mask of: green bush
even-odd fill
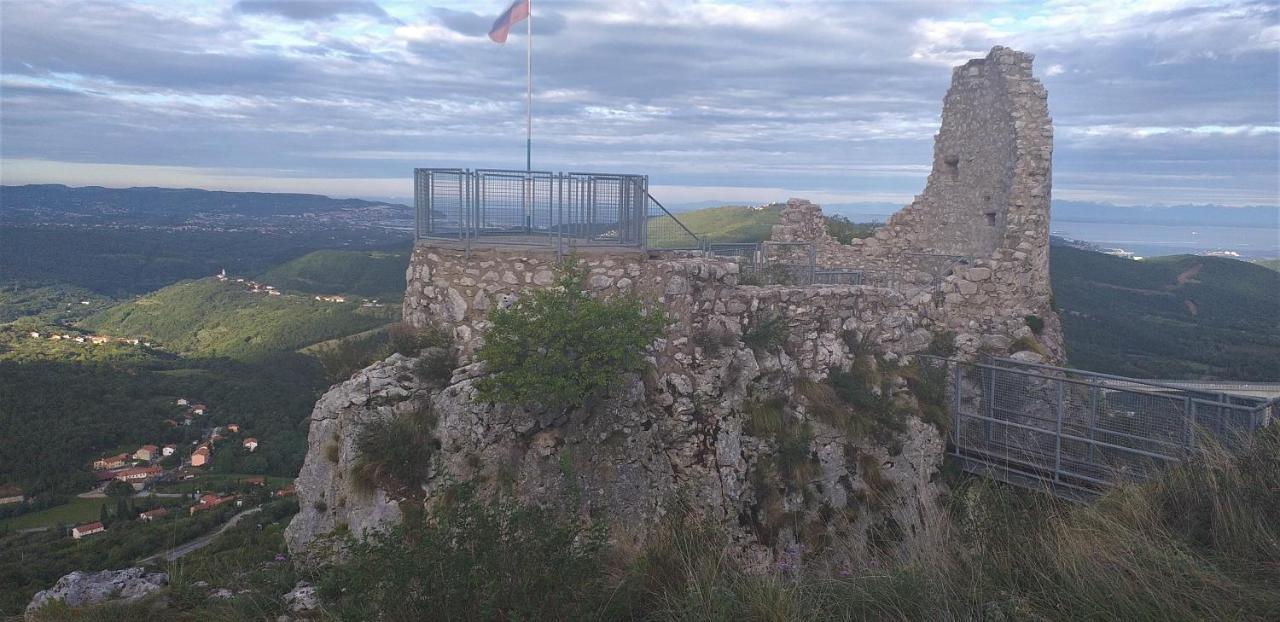
[[[756,351],[769,351],[777,349],[785,342],[789,334],[789,327],[784,316],[772,313],[760,313],[753,318],[751,323],[744,333],[742,339],[745,344]]]
[[[1040,316],[1033,314],[1024,316],[1024,321],[1034,334],[1038,336],[1042,334],[1045,326],[1044,320]]]
[[[366,489],[381,488],[390,492],[407,496],[420,496],[420,485],[430,476],[432,458],[441,445],[433,435],[437,422],[434,413],[427,408],[422,408],[414,412],[368,423],[361,431],[356,444],[357,455],[352,470],[355,483]]]
[[[349,563],[331,568],[320,582],[322,596],[334,604],[333,612],[342,620],[563,620],[592,619],[609,597],[601,554],[606,536],[602,523],[562,519],[549,510],[504,500],[481,501],[469,486],[456,485],[440,498],[427,517],[407,517],[403,524],[348,547]]]
[[[491,324],[482,347],[475,354],[487,367],[490,374],[478,383],[478,398],[487,401],[560,408],[577,407],[613,388],[626,373],[644,369],[646,349],[661,335],[666,323],[666,316],[660,309],[648,308],[634,296],[622,295],[607,299],[593,298],[585,289],[586,271],[571,259],[561,265],[557,287],[526,292],[510,308],[493,312],[489,317]]]

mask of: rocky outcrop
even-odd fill
[[[26,612],[29,616],[51,602],[60,601],[71,607],[83,607],[113,603],[125,603],[139,600],[164,588],[168,582],[167,573],[152,573],[141,567],[119,570],[111,570],[96,572],[86,572],[76,571],[64,576],[51,588],[38,592],[27,606]]]

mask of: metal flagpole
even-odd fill
[[[526,105],[527,111],[526,128],[527,132],[526,151],[526,171],[531,173],[531,148],[532,126],[531,118],[532,114],[532,100],[531,96],[532,82],[532,0],[529,0],[528,16],[526,20],[527,26],[527,84]]]
[[[527,61],[526,65],[527,77],[526,108],[526,161],[525,204],[526,231],[531,233],[533,221],[534,182],[531,175],[532,103],[531,93],[532,85],[532,0],[528,0],[528,14],[526,18]]]

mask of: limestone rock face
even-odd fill
[[[169,581],[166,573],[150,573],[142,566],[126,569],[95,572],[76,571],[62,577],[52,588],[36,593],[25,610],[29,616],[50,602],[61,601],[72,607],[83,607],[111,603],[124,603],[138,600],[163,588]]]
[[[420,387],[412,368],[413,360],[394,353],[390,358],[354,374],[350,379],[331,388],[317,403],[312,413],[306,458],[295,483],[300,503],[299,512],[285,531],[285,538],[291,549],[300,551],[318,535],[349,528],[357,533],[396,522],[401,518],[398,502],[379,489],[368,492],[357,490],[350,476],[350,469],[356,457],[358,432],[367,423],[377,420],[388,420],[415,407],[415,399],[425,395],[425,388]]]
[[[627,377],[610,398],[572,412],[537,412],[474,400],[482,365],[473,363],[457,370],[448,386],[432,391],[403,376],[412,370],[412,360],[396,355],[361,372],[323,396],[312,417],[311,444],[297,487],[301,510],[285,533],[292,554],[303,559],[324,551],[317,545],[343,524],[356,536],[399,520],[403,503],[424,503],[421,499],[392,499],[383,491],[364,491],[350,485],[355,438],[369,421],[428,406],[436,415],[440,449],[422,496],[428,502],[452,482],[473,481],[485,493],[508,492],[522,500],[575,513],[600,510],[611,519],[616,541],[640,545],[654,526],[678,506],[726,526],[747,563],[770,564],[780,555],[812,545],[797,526],[832,519],[854,544],[865,542],[862,532],[889,519],[909,538],[945,491],[934,482],[944,448],[938,430],[913,418],[893,449],[834,430],[808,413],[791,387],[802,370],[787,352],[759,353],[740,346],[727,348],[682,372],[651,378]],[[749,433],[748,410],[773,394],[785,397],[784,416],[815,429],[805,461],[822,474],[804,480],[780,471],[775,462],[779,440]],[[872,489],[893,491],[872,506],[867,500]],[[821,520],[824,507],[850,511]],[[337,461],[331,460],[329,447],[337,447]],[[863,472],[867,464],[876,464],[875,473]]]

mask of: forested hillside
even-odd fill
[[[251,292],[246,284],[207,278],[172,285],[132,301],[118,305],[84,320],[83,325],[98,332],[115,336],[144,337],[156,341],[165,348],[191,356],[228,357],[242,359],[259,358],[275,352],[295,350],[317,342],[366,330],[395,321],[399,306],[364,307],[358,302],[337,303],[317,301],[306,295],[271,295]]]
[[[1051,276],[1057,304],[1061,310],[1070,362],[1073,366],[1104,372],[1151,378],[1201,378],[1280,381],[1280,273],[1253,264],[1226,258],[1180,255],[1135,261],[1057,245],[1051,248]]]
[[[225,468],[290,476],[297,472],[305,447],[306,417],[325,382],[314,358],[289,352],[246,363],[224,359],[186,359],[124,343],[92,344],[49,340],[49,327],[25,321],[0,327],[0,431],[0,482],[19,485],[29,496],[46,492],[79,493],[93,482],[88,462],[110,450],[132,449],[144,443],[179,443],[185,446],[200,436],[201,428],[165,424],[183,413],[173,402],[178,397],[198,399],[211,407],[210,423],[236,422],[267,442],[252,456],[252,464],[228,464]],[[42,339],[29,336],[31,330],[41,331]],[[232,452],[225,451],[226,459],[234,459]]]
[[[375,251],[322,250],[313,252],[278,266],[262,274],[259,280],[279,288],[317,294],[338,294],[355,295],[389,301],[399,300],[404,294],[405,274],[409,259],[409,247],[399,250]]]

